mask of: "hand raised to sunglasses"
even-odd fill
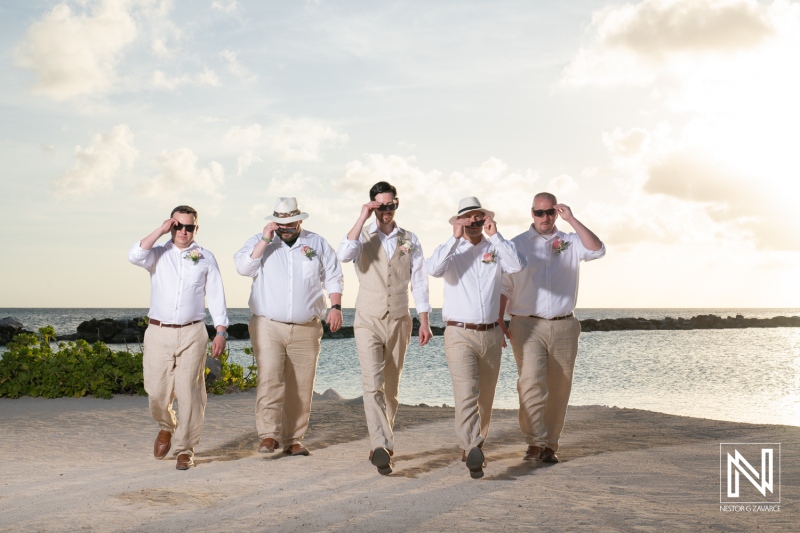
[[[275,232],[279,227],[276,222],[270,222],[264,227],[262,237],[268,240],[273,240]]]
[[[173,218],[167,218],[162,224],[157,231],[159,231],[162,236],[168,234],[173,227],[178,224],[177,220]]]
[[[490,217],[484,218],[484,223],[483,230],[489,238],[497,233],[497,229],[495,221]]]
[[[571,211],[570,207],[564,204],[556,204],[552,207],[554,207],[559,216],[565,221],[569,223],[569,222],[575,218]]]

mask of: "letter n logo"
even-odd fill
[[[721,503],[736,502],[741,503],[770,503],[775,496],[775,464],[780,465],[780,444],[748,443],[728,443],[720,445]],[[780,468],[778,468],[778,499],[776,503],[780,503]],[[723,502],[723,485],[727,499]],[[757,460],[760,456],[760,466]],[[742,477],[749,483],[743,482]]]

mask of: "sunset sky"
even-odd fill
[[[279,196],[295,196],[310,216],[302,226],[323,235],[335,248],[352,226],[373,182],[386,179],[399,188],[398,223],[419,235],[426,257],[452,233],[447,223],[461,197],[474,195],[497,214],[498,230],[509,239],[529,226],[532,195],[543,190],[553,192],[606,243],[607,257],[582,266],[579,307],[800,307],[800,184],[800,2],[739,0],[549,1],[345,1],[13,0],[0,4],[0,113],[0,227],[0,307],[148,307],[148,273],[127,262],[128,247],[160,225],[175,205],[186,203],[200,211],[198,242],[216,255],[224,277],[228,307],[246,307],[251,281],[235,273],[232,255],[261,228]],[[346,264],[344,306],[353,305],[357,288],[352,266]],[[441,306],[441,283],[432,281],[432,305]]]

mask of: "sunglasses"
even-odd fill
[[[470,226],[471,227],[480,227],[484,226],[485,222],[486,222],[485,219],[480,219],[482,220],[477,220],[473,222]]]
[[[551,209],[532,209],[533,215],[536,217],[542,217],[546,215],[549,216],[553,216],[556,212],[557,211],[553,208],[549,208]]]
[[[294,227],[288,226],[290,227],[279,227],[276,231],[277,233],[282,234],[292,234],[298,231],[300,227]]]
[[[376,208],[377,211],[394,211],[398,208],[398,204],[396,203],[392,203],[388,204],[383,204]]]
[[[185,228],[187,232],[192,233],[194,232],[197,226],[196,224],[190,224],[186,225],[181,223],[178,223],[173,226],[173,230],[179,231]]]

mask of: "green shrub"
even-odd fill
[[[113,351],[101,341],[90,344],[83,340],[59,344],[55,352],[49,343],[55,336],[54,327],[48,326],[39,329],[37,334],[22,334],[15,336],[12,342],[8,343],[0,361],[0,397],[18,398],[24,396],[51,398],[92,396],[102,398],[110,398],[115,394],[128,394],[145,395],[141,352]],[[216,382],[206,384],[208,392],[216,394],[252,388],[257,384],[255,363],[247,368],[250,372],[245,376],[243,367],[227,361],[228,355],[226,351],[220,358],[222,369],[220,378]],[[252,355],[252,348],[244,348],[247,354]]]

